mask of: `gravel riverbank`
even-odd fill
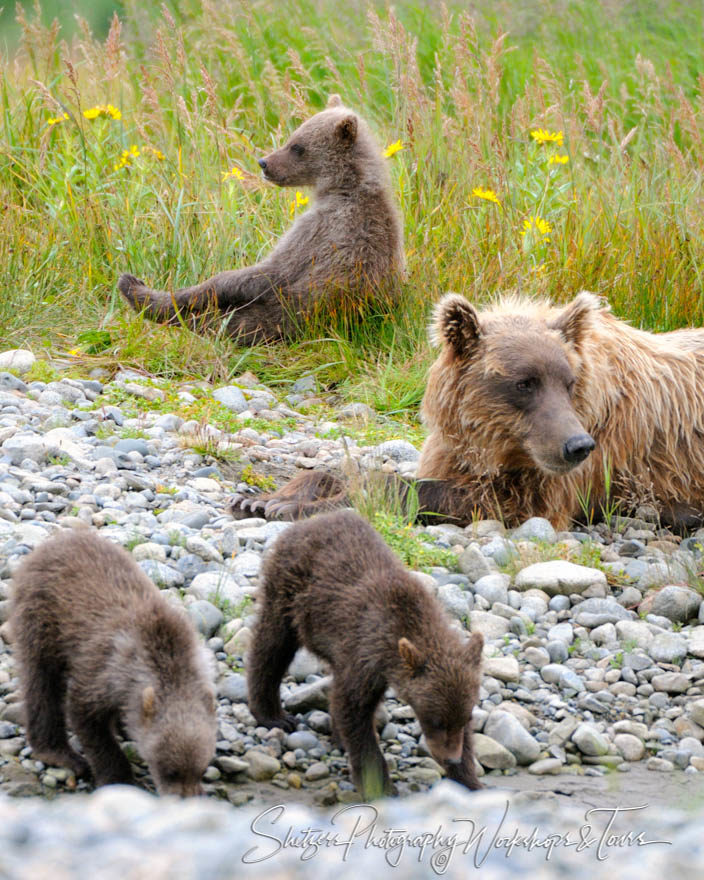
[[[306,376],[283,397],[246,376],[224,389],[184,384],[176,390],[125,371],[113,377],[31,379],[32,356],[0,355],[0,620],[6,621],[11,577],[22,557],[59,528],[92,528],[128,548],[148,575],[191,616],[213,653],[218,669],[218,752],[206,776],[209,798],[186,804],[165,803],[138,791],[98,792],[89,799],[62,797],[59,809],[45,799],[90,788],[63,769],[35,762],[23,734],[8,623],[0,626],[0,791],[32,801],[2,800],[7,876],[19,876],[12,861],[27,843],[11,844],[37,822],[57,836],[56,847],[87,846],[93,820],[110,832],[101,845],[145,854],[145,873],[158,876],[158,858],[180,860],[171,840],[192,838],[198,854],[223,830],[245,829],[258,809],[281,803],[313,822],[303,805],[332,811],[357,802],[344,757],[331,743],[325,671],[314,657],[300,651],[282,688],[287,710],[299,715],[299,730],[290,734],[258,728],[247,707],[245,673],[261,556],[287,525],[256,518],[234,521],[225,509],[232,492],[286,478],[300,468],[340,466],[347,459],[412,476],[419,451],[400,437],[369,444],[368,409],[359,403],[334,412],[316,396],[314,379]],[[610,523],[557,534],[547,521],[534,519],[509,533],[496,521],[479,521],[465,529],[440,524],[418,530],[429,547],[456,553],[456,567],[432,567],[421,576],[460,626],[482,631],[486,641],[483,684],[475,717],[477,752],[488,788],[524,788],[511,810],[524,821],[580,821],[590,801],[617,791],[622,805],[651,804],[643,821],[654,831],[661,819],[691,857],[696,836],[686,845],[690,817],[667,809],[689,807],[704,794],[704,612],[702,585],[704,529],[683,539],[658,526],[656,513],[645,505],[632,517],[613,517]],[[390,821],[417,822],[476,805],[483,821],[492,822],[505,791],[482,793],[476,800],[447,783],[428,793],[442,775],[427,751],[412,711],[388,693],[379,716],[380,740],[401,798],[382,805]],[[212,862],[197,862],[167,876],[227,877],[217,860],[230,858],[236,843],[223,841]],[[670,847],[648,846],[626,856],[617,876],[628,877],[636,863],[649,870]],[[230,430],[180,414],[205,397],[229,420]],[[314,859],[320,870],[340,872],[339,853]],[[303,870],[293,855],[276,860],[276,870]],[[379,855],[370,849],[353,855],[366,867]],[[27,836],[47,855],[39,830]],[[146,773],[128,742],[138,775]],[[62,822],[69,836],[60,842]]]

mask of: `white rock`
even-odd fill
[[[549,595],[570,595],[574,593],[580,594],[590,587],[596,585],[606,587],[606,575],[601,571],[561,560],[554,560],[546,562],[532,564],[521,570],[515,578],[514,585],[516,589],[521,590],[536,588],[543,590]]]
[[[22,375],[30,370],[36,359],[31,351],[23,349],[13,349],[0,352],[0,370],[12,370],[17,372]]]

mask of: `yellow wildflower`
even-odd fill
[[[69,119],[69,115],[67,113],[63,113],[61,116],[55,117],[50,117],[47,122],[47,126],[53,126],[62,122]]]
[[[142,146],[142,153],[149,153],[154,156],[157,160],[164,160],[165,158],[164,154],[160,150],[149,145]]]
[[[395,142],[387,146],[383,153],[384,157],[389,158],[393,156],[398,152],[404,149],[404,147],[400,139]]]
[[[237,166],[233,166],[230,170],[222,172],[222,181],[234,178],[240,181],[244,179],[244,174]]]
[[[140,151],[136,145],[132,145],[129,149],[123,150],[119,161],[115,164],[114,169],[119,170],[124,167],[130,167],[132,163],[132,159],[137,157],[140,155]]]
[[[554,143],[558,146],[563,146],[563,131],[551,132],[545,129],[538,129],[530,132],[532,138],[539,144]]]
[[[295,199],[291,201],[290,210],[290,214],[293,215],[297,207],[306,205],[309,201],[309,197],[303,196],[302,192],[298,191],[297,190]]]
[[[547,268],[545,263],[541,263],[533,266],[530,270],[531,274],[538,276],[543,275]]]
[[[569,156],[565,154],[565,155],[556,154],[549,157],[548,165],[559,164],[567,164],[569,160]]]
[[[480,187],[477,187],[472,190],[472,195],[478,198],[495,203],[495,204],[500,205],[501,203],[496,194],[493,190],[489,189],[484,190]]]
[[[82,355],[82,353],[80,349],[75,348],[68,350],[68,354],[73,357],[78,357]]]
[[[549,234],[552,228],[549,223],[538,215],[530,215],[529,218],[523,221],[523,228],[520,234],[524,236],[528,233],[536,233],[542,237],[541,241],[550,242]]]
[[[105,105],[97,105],[84,111],[84,117],[90,120],[96,119],[101,116],[108,116],[115,120],[120,120],[122,117],[121,110],[110,104]]]

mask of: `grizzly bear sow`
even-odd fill
[[[603,301],[585,291],[563,308],[527,298],[506,297],[481,312],[460,295],[448,294],[436,305],[432,338],[442,349],[430,372],[421,410],[429,432],[420,455],[416,483],[422,516],[432,523],[448,519],[467,525],[477,513],[499,517],[511,527],[534,515],[549,518],[557,528],[567,528],[573,520],[599,513],[607,502],[618,501],[624,511],[643,501],[657,505],[663,521],[686,528],[702,521],[704,510],[704,330],[691,329],[659,334],[639,330],[612,315]],[[338,477],[322,472],[307,472],[273,495],[252,502],[234,498],[234,514],[262,507],[268,517],[297,517],[345,501],[346,487]]]
[[[125,550],[91,533],[80,532],[55,536],[32,552],[14,575],[12,628],[23,696],[27,735],[36,757],[50,764],[69,767],[79,776],[91,770],[96,785],[133,782],[130,765],[113,735],[117,724],[121,725],[146,762],[159,792],[185,796],[201,793],[201,778],[214,753],[216,728],[214,691],[208,670],[207,657],[188,619],[169,604]],[[67,722],[81,743],[87,762],[67,742]]]
[[[331,714],[335,730],[349,754],[353,780],[366,798],[391,789],[388,769],[374,733],[373,715],[388,685],[394,686],[400,700],[412,705],[434,758],[445,766],[448,776],[471,789],[480,788],[474,768],[471,717],[478,695],[483,637],[476,632],[466,641],[451,627],[440,604],[402,564],[370,525],[353,512],[338,510],[292,526],[279,537],[264,563],[259,615],[248,660],[249,708],[260,724],[294,731],[297,721],[282,711],[279,689],[282,678],[301,644],[330,664],[333,675]]]
[[[314,205],[302,214],[263,261],[251,267],[223,272],[198,285],[171,293],[154,291],[132,275],[122,275],[117,286],[136,311],[145,308],[149,318],[170,324],[213,308],[226,315],[228,333],[244,344],[294,335],[307,318],[328,307],[358,315],[361,305],[382,295],[395,296],[404,265],[401,219],[393,199],[387,164],[367,125],[360,117],[342,105],[339,96],[332,96],[327,108],[302,124],[283,147],[258,161],[267,180],[281,187],[314,187]]]

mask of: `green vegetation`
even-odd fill
[[[239,479],[251,486],[256,487],[265,491],[273,491],[276,487],[276,483],[271,476],[256,473],[251,464],[244,467],[239,475]]]
[[[418,432],[417,411],[431,354],[425,333],[431,304],[445,289],[456,289],[481,302],[495,292],[518,289],[564,301],[584,287],[600,292],[632,323],[659,330],[704,323],[703,99],[699,74],[704,23],[698,4],[666,0],[629,0],[615,5],[573,0],[518,4],[503,0],[441,5],[402,0],[392,7],[372,2],[363,16],[358,5],[341,6],[328,0],[294,0],[282,16],[261,0],[230,4],[125,0],[104,41],[78,21],[75,40],[49,24],[51,10],[19,19],[20,44],[8,52],[0,85],[0,199],[4,207],[0,254],[0,337],[5,347],[22,346],[85,367],[134,367],[163,378],[226,381],[247,369],[284,392],[303,373],[315,373],[318,384],[395,417]],[[148,323],[125,308],[114,286],[119,272],[128,269],[162,289],[188,285],[220,269],[252,263],[268,250],[300,209],[293,193],[263,183],[255,160],[321,107],[333,91],[371,122],[383,146],[400,140],[403,148],[388,159],[404,216],[408,270],[404,301],[394,309],[382,308],[357,324],[314,328],[296,344],[237,348],[218,330],[204,335]],[[225,427],[235,416],[197,398],[188,417]],[[89,8],[101,36],[111,3],[98,2]],[[55,379],[52,369],[39,361],[29,378]]]

